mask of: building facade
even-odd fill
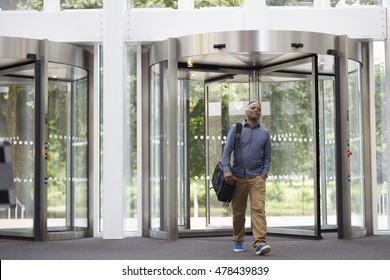
[[[271,131],[274,158],[267,188],[267,209],[270,232],[320,238],[323,230],[335,230],[342,239],[389,233],[388,192],[387,106],[388,46],[388,2],[351,6],[339,2],[317,1],[301,3],[297,6],[277,6],[269,1],[246,0],[238,7],[196,7],[196,1],[174,1],[175,8],[134,8],[135,3],[123,1],[103,1],[103,9],[63,9],[64,1],[45,0],[40,11],[0,11],[0,82],[1,105],[0,136],[13,144],[17,208],[1,207],[0,234],[46,240],[92,236],[115,239],[131,236],[145,236],[173,240],[184,236],[229,234],[231,230],[230,208],[216,200],[210,185],[213,166],[219,159],[230,124],[242,120],[245,104],[252,99],[259,99],[263,104],[262,124]],[[250,218],[246,225],[250,232]]]

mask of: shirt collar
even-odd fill
[[[245,119],[242,124],[244,125],[242,126],[245,126],[250,127],[250,126]],[[255,127],[260,127],[260,123],[258,122]]]

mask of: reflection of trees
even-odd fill
[[[386,154],[387,152],[386,127],[387,127],[386,122],[385,94],[385,90],[384,63],[380,64],[375,64],[375,108],[376,130],[376,136],[377,176],[378,184],[382,184],[388,180],[387,171],[387,165],[388,163]]]
[[[313,177],[312,157],[313,153],[313,142],[309,142],[313,137],[313,126],[311,90],[311,82],[295,82],[293,83],[273,83],[268,85],[268,89],[270,96],[272,114],[269,120],[270,125],[269,131],[275,138],[273,142],[273,160],[271,166],[272,174],[283,175],[295,175]]]
[[[131,5],[130,6],[134,8],[172,8],[176,9],[178,5],[178,1],[176,0],[133,0]],[[244,0],[195,0],[194,3],[195,8],[206,7],[234,7],[243,6],[244,2]]]
[[[82,217],[86,217],[87,188],[88,148],[88,111],[87,80],[84,79],[73,83],[63,82],[49,82],[49,121],[48,125],[49,143],[48,178],[51,178],[48,185],[48,206],[59,206],[64,207],[68,196],[72,196],[75,200],[73,203],[77,210],[75,214],[79,214],[82,210]],[[62,218],[63,213],[49,212],[49,216],[54,217],[61,216]]]
[[[344,6],[359,5],[380,5],[382,1],[376,0],[330,0],[330,7]],[[313,0],[266,0],[267,7],[268,6],[312,6],[314,2]],[[311,5],[308,4],[311,3]]]
[[[8,87],[8,91],[0,94],[0,107],[1,111],[0,126],[0,136],[11,140],[12,146],[14,173],[15,178],[18,178],[16,182],[16,195],[20,202],[26,207],[25,214],[28,218],[33,212],[33,179],[34,175],[33,152],[33,147],[30,142],[33,141],[34,117],[34,87],[30,85],[21,86],[16,85]]]
[[[205,131],[204,118],[205,118],[204,111],[205,106],[204,99],[204,92],[203,84],[191,83],[191,89],[190,116],[189,132],[190,146],[190,171],[191,177],[200,176],[205,173],[205,166],[204,162],[205,154],[205,143],[206,142],[202,141],[202,145],[198,144],[200,140],[196,139],[196,135],[197,136],[205,135]]]
[[[43,10],[43,0],[5,0],[0,3],[0,8],[4,10],[26,9],[29,10]],[[133,0],[129,1],[129,8],[169,8],[178,9],[178,0]],[[61,9],[88,9],[103,8],[103,0],[61,0]],[[195,0],[194,4],[195,8],[206,7],[243,7],[245,0]],[[352,5],[380,5],[382,1],[376,0],[330,0],[330,6],[332,7]],[[266,0],[266,4],[269,6],[302,6],[313,5],[314,1],[312,0]]]

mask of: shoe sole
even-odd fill
[[[245,250],[241,249],[233,249],[234,252],[243,252]]]
[[[257,251],[256,250],[256,255],[265,255],[269,253],[270,253],[271,249],[267,244],[266,246],[264,246],[261,250]]]

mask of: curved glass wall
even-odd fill
[[[377,208],[377,228],[379,232],[389,232],[390,219],[388,203],[390,190],[389,189],[388,163],[387,156],[388,152],[387,139],[387,123],[388,123],[386,115],[388,114],[386,107],[388,103],[385,92],[385,70],[386,66],[385,59],[385,42],[374,42],[374,51],[375,59],[374,57],[375,69],[375,113],[376,135],[376,161],[377,169],[376,184],[377,188],[374,194],[374,198],[376,198]]]
[[[12,145],[14,176],[14,181],[16,193],[16,207],[13,209],[5,205],[0,205],[0,233],[10,231],[17,232],[23,235],[33,236],[34,199],[34,173],[35,165],[34,161],[35,117],[35,97],[34,64],[31,63],[24,66],[14,67],[0,71],[0,137],[9,141]],[[29,73],[29,75],[22,74]]]
[[[364,200],[365,199],[364,190],[363,153],[363,141],[362,120],[362,107],[361,102],[362,98],[361,87],[361,67],[359,63],[355,61],[350,61],[351,66],[349,67],[355,70],[349,72],[348,76],[349,98],[349,132],[350,158],[351,156],[350,165],[351,209],[351,216],[352,228],[363,229],[365,228],[365,221],[364,212],[365,207]]]
[[[126,193],[128,200],[126,214],[126,231],[136,232],[138,228],[137,218],[138,214],[137,207],[138,203],[137,202],[138,194],[137,181],[138,165],[137,161],[138,157],[137,144],[137,115],[138,111],[137,102],[137,67],[138,69],[137,60],[137,45],[128,45],[127,50],[128,63],[127,66],[127,84],[126,103],[128,107],[126,111],[126,140],[127,154],[131,156],[126,158]]]
[[[86,51],[69,45],[25,39],[0,38],[1,49],[0,58],[0,138],[8,140],[12,145],[13,160],[17,203],[15,209],[0,204],[0,235],[32,237],[38,240],[46,240],[81,237],[86,235],[90,227],[89,192],[89,91],[90,83],[89,74],[91,57]],[[49,53],[44,56],[40,56],[39,44],[44,44]],[[16,58],[14,52],[11,57],[6,50],[19,49],[21,58]]]
[[[49,63],[49,71],[51,74],[48,85],[49,92],[48,93],[49,122],[48,131],[48,183],[47,192],[48,230],[68,230],[88,227],[88,113],[88,76],[85,70],[56,63]]]
[[[153,230],[165,231],[166,229],[166,206],[164,182],[163,173],[164,175],[162,157],[164,146],[163,123],[163,106],[162,97],[165,92],[166,94],[166,74],[167,68],[165,63],[161,64],[157,64],[150,69],[150,75],[151,79],[150,90],[150,152],[151,156],[150,161],[150,211],[150,229]]]

